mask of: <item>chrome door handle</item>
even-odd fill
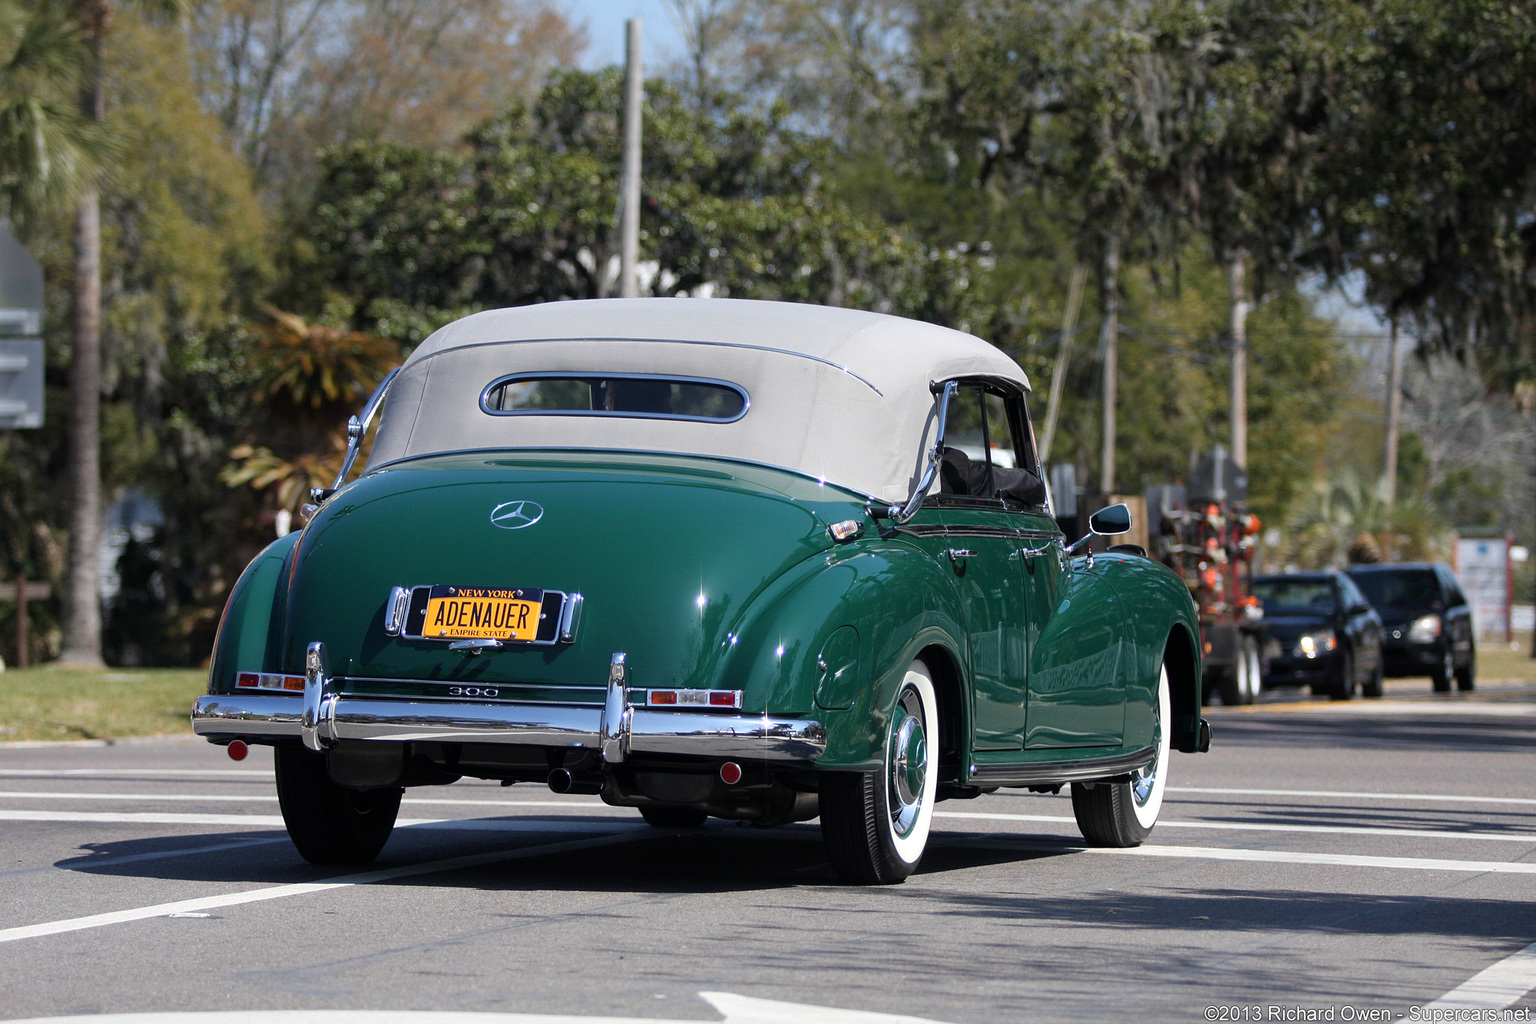
[[[978,553],[975,550],[962,548],[951,548],[946,553],[952,561],[976,557]]]

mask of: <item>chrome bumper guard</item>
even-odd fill
[[[593,749],[609,764],[620,764],[632,753],[811,764],[826,751],[825,729],[821,723],[802,719],[653,710],[630,706],[627,694],[628,673],[623,654],[614,654],[603,707],[562,704],[473,703],[346,696],[333,693],[322,644],[311,644],[306,655],[306,682],[303,698],[249,694],[208,695],[198,699],[191,714],[194,733],[213,739],[300,739],[312,750],[321,751],[341,740],[400,742],[463,742]]]

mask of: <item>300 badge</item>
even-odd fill
[[[498,698],[500,689],[493,687],[469,686],[455,686],[447,687],[447,691],[450,696],[463,697]]]

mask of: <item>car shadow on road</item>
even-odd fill
[[[1439,752],[1456,751],[1494,752],[1500,748],[1536,748],[1536,731],[1530,718],[1436,719],[1422,715],[1363,714],[1317,712],[1279,715],[1237,714],[1222,716],[1212,723],[1216,738],[1221,744],[1292,747],[1299,743],[1336,744],[1347,749],[1434,749]]]
[[[927,913],[960,917],[1017,919],[1021,924],[1067,929],[1131,928],[1268,933],[1290,932],[1393,936],[1411,934],[1478,937],[1527,943],[1536,919],[1536,907],[1524,902],[1439,895],[1353,893],[1289,888],[1261,889],[1167,887],[1154,892],[1118,889],[1073,893],[1025,892],[998,893],[915,890],[902,895],[932,902]]]
[[[839,884],[824,852],[815,824],[761,830],[721,823],[698,829],[656,829],[625,823],[607,835],[620,838],[582,848],[580,840],[594,837],[594,821],[550,820],[547,831],[440,831],[421,828],[399,828],[374,864],[355,867],[324,867],[305,863],[280,830],[164,836],[85,844],[83,855],[54,862],[58,869],[113,876],[224,883],[285,884],[338,879],[375,870],[488,854],[490,861],[470,867],[454,867],[371,883],[514,890],[637,891],[652,893],[722,892]],[[954,870],[966,866],[1018,863],[1071,853],[1071,845],[1042,835],[1040,849],[1001,848],[980,836],[958,850],[950,840],[931,845],[922,869]],[[495,853],[506,853],[508,863],[497,863]]]

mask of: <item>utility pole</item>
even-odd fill
[[[1106,498],[1114,492],[1116,431],[1118,311],[1118,274],[1120,259],[1119,235],[1113,233],[1107,241],[1103,261],[1101,295],[1103,314],[1101,342],[1103,381],[1103,418],[1100,490]]]
[[[1068,299],[1064,315],[1057,359],[1051,381],[1046,418],[1039,449],[1039,460],[1043,468],[1046,464],[1053,444],[1065,381],[1075,337],[1076,327],[1087,269],[1081,262],[1074,267],[1070,282]]]
[[[1247,412],[1246,397],[1247,359],[1246,320],[1250,309],[1245,282],[1244,253],[1240,249],[1231,259],[1229,265],[1229,325],[1232,345],[1230,390],[1231,428],[1231,456],[1238,469],[1247,469]]]
[[[1395,502],[1395,496],[1402,401],[1403,358],[1401,332],[1398,321],[1395,317],[1390,322],[1387,388],[1385,407],[1385,449],[1382,482],[1383,495],[1388,504]]]
[[[620,296],[628,299],[638,296],[637,274],[640,194],[643,84],[641,49],[642,23],[640,19],[629,19],[626,23],[627,46],[620,236]]]

